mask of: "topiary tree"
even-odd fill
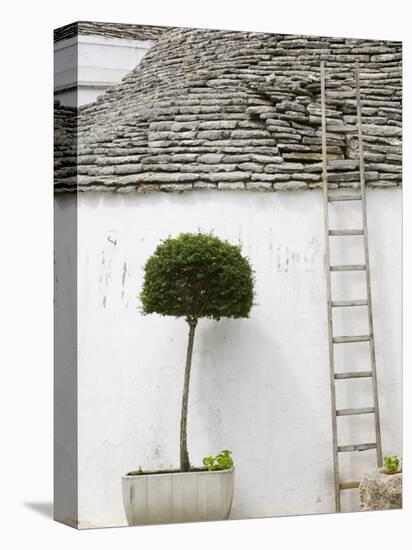
[[[190,377],[195,331],[199,319],[203,317],[219,320],[223,317],[232,318],[248,317],[253,304],[254,292],[254,281],[252,268],[247,258],[242,256],[240,246],[235,246],[212,235],[184,233],[175,238],[169,238],[161,242],[146,263],[143,288],[141,294],[142,310],[144,314],[155,313],[185,318],[189,326],[189,330],[181,411],[180,434],[180,471],[189,471],[190,465],[187,443],[187,419]]]

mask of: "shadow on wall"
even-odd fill
[[[276,339],[276,330],[267,330],[252,319],[243,321],[230,319],[217,322],[203,321],[195,348],[194,371],[198,380],[193,392],[197,394],[198,405],[202,410],[201,418],[207,444],[210,448],[220,450],[227,447],[235,452],[237,445],[250,441],[261,441],[258,446],[250,444],[247,458],[252,460],[262,458],[261,453],[272,456],[271,468],[283,469],[282,448],[288,447],[288,453],[299,452],[299,440],[289,436],[288,430],[273,432],[275,425],[302,421],[304,428],[306,419],[316,418],[325,412],[312,392],[305,392],[298,373],[307,366],[303,363],[291,365]],[[323,385],[325,377],[320,374],[318,380],[305,379],[307,383],[325,392]],[[298,334],[294,345],[299,346]],[[290,448],[296,442],[296,449]]]
[[[192,434],[198,450],[200,444],[207,452],[214,453],[226,448],[232,451],[237,471],[234,500],[231,518],[308,513],[330,512],[332,500],[329,490],[332,485],[330,418],[324,412],[329,411],[327,395],[328,386],[327,369],[319,368],[319,362],[307,350],[307,334],[297,334],[292,345],[303,353],[295,355],[293,362],[277,339],[281,337],[272,326],[270,331],[252,317],[248,320],[223,320],[216,322],[204,320],[195,347],[191,412],[193,423],[201,433]],[[291,492],[299,495],[300,507],[290,497]],[[271,502],[269,509],[264,503],[268,498]]]

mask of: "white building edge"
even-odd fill
[[[56,42],[54,46],[54,91],[55,99],[60,101],[61,105],[72,107],[80,106],[93,102],[109,88],[120,81],[125,75],[139,64],[148,50],[153,46],[154,40],[138,40],[126,38],[118,38],[107,36],[77,34],[79,35]]]

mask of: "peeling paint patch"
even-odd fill
[[[117,245],[117,239],[114,231],[111,231],[107,236],[107,240],[115,246]]]
[[[307,255],[306,257],[308,262],[312,263],[319,252],[319,244],[318,240],[314,237],[312,237],[307,246]]]
[[[277,271],[282,273],[295,272],[299,270],[301,259],[301,253],[297,251],[293,251],[289,249],[289,247],[282,249],[280,245],[276,248],[276,265]]]
[[[125,285],[126,276],[128,276],[128,272],[127,265],[126,261],[123,262],[122,277],[121,284],[122,288],[121,293],[121,299],[123,300],[125,295],[125,291],[124,287]],[[128,302],[127,301],[126,307],[128,306]]]
[[[276,250],[277,256],[277,271],[280,271],[281,264],[280,263],[280,245],[279,245]]]
[[[123,264],[122,282],[122,287],[124,287],[125,279],[128,272],[127,269],[127,265],[125,260]]]

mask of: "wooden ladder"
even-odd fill
[[[360,192],[348,194],[333,194],[328,190],[327,132],[332,130],[326,124],[326,107],[325,64],[322,60],[320,69],[321,77],[321,108],[322,130],[322,162],[325,238],[325,268],[326,278],[329,355],[333,448],[333,459],[336,511],[341,512],[341,490],[359,488],[359,481],[341,481],[339,470],[339,453],[375,449],[377,466],[382,467],[382,456],[379,409],[372,308],[368,239],[363,142],[359,77],[359,66],[356,60],[355,74],[357,117],[357,125],[352,127],[358,135],[359,145],[359,182]],[[374,442],[351,445],[339,445],[338,439],[337,417],[358,414],[374,414],[375,438]],[[336,381],[342,380],[370,378],[373,397],[373,407],[367,407],[351,409],[336,409]],[[350,344],[354,342],[369,342],[370,350],[371,369],[367,371],[336,373],[334,363],[334,346],[341,344]],[[335,336],[333,330],[333,309],[343,307],[358,307],[367,306],[369,331],[367,335],[353,336]],[[330,265],[330,239],[334,237],[343,237],[349,235],[358,235],[363,237],[364,255],[364,265]],[[332,300],[331,272],[346,272],[348,271],[361,271],[365,272],[367,293],[366,299]],[[363,225],[361,229],[330,229],[329,222],[329,205],[337,202],[344,205],[348,201],[361,201]]]

